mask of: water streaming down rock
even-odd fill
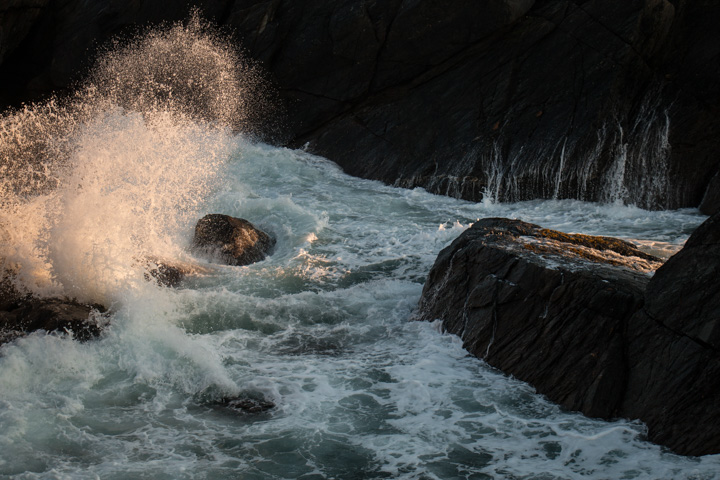
[[[648,208],[698,207],[711,214],[717,206],[718,167],[718,46],[717,26],[720,10],[714,2],[685,2],[666,0],[634,0],[610,2],[578,0],[457,2],[449,6],[438,0],[417,3],[364,1],[338,6],[334,0],[322,0],[300,7],[290,0],[199,2],[205,14],[237,32],[248,53],[269,68],[288,106],[288,137],[294,146],[308,145],[309,151],[328,157],[352,174],[410,187],[419,186],[477,201],[499,183],[488,175],[488,165],[498,161],[499,172],[505,172],[506,198],[578,198],[594,201],[622,200]],[[165,18],[181,18],[186,1],[172,0],[160,6],[150,2],[120,3],[69,0],[67,8],[57,9],[52,2],[22,2],[1,21],[0,96],[13,105],[51,88],[68,88],[71,74],[84,66],[85,51],[130,24],[142,25]],[[661,134],[666,115],[673,126],[665,138],[673,148],[642,160],[635,148]],[[648,193],[645,181],[649,172],[660,180]],[[673,181],[663,187],[667,174]]]
[[[420,185],[432,191],[459,198],[497,202],[510,202],[542,198],[554,199],[573,198],[610,203],[636,205],[656,210],[673,201],[669,178],[670,145],[668,139],[670,124],[669,114],[658,104],[659,95],[649,93],[632,122],[616,119],[598,126],[595,136],[581,144],[570,136],[562,136],[557,141],[538,148],[527,147],[509,148],[505,145],[512,142],[501,137],[473,148],[464,159],[454,166],[455,175],[432,175],[398,182],[399,187]]]

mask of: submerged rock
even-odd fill
[[[70,333],[76,339],[80,341],[86,341],[98,336],[107,324],[107,319],[102,315],[106,310],[103,306],[95,304],[83,304],[70,299],[62,298],[40,298],[22,294],[13,287],[8,280],[4,279],[0,284],[0,345],[35,331],[58,332]]]
[[[224,407],[247,414],[258,414],[269,410],[277,406],[272,402],[264,399],[242,396],[241,397],[225,398],[221,399],[217,404]]]
[[[444,330],[459,335],[468,351],[503,371],[532,384],[540,392],[565,408],[605,419],[624,417],[643,420],[649,426],[649,438],[682,454],[698,455],[720,452],[720,350],[718,346],[720,255],[718,220],[716,216],[701,226],[682,251],[662,266],[659,260],[618,239],[565,234],[516,220],[486,219],[477,222],[440,253],[424,287],[416,318],[431,321],[441,318]],[[659,268],[651,281],[650,273]]]
[[[197,221],[193,242],[193,250],[224,262],[230,265],[248,265],[263,260],[275,244],[275,240],[266,233],[258,229],[252,224],[246,220],[220,214],[209,214]]]
[[[147,271],[144,276],[146,281],[150,281],[154,280],[159,286],[176,287],[180,284],[187,274],[186,270],[171,262],[161,261],[157,259],[148,259],[146,263]]]
[[[177,287],[187,276],[194,275],[206,274],[210,272],[209,268],[193,263],[189,263],[176,260],[171,260],[161,259],[157,257],[147,257],[144,262],[146,270],[145,276],[145,280],[150,281],[155,281],[159,286],[173,287]]]

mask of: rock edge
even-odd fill
[[[535,386],[537,391],[570,410],[577,410],[591,417],[640,419],[648,425],[648,438],[686,456],[720,453],[720,325],[720,301],[715,293],[720,287],[720,216],[716,215],[699,227],[681,251],[661,266],[659,261],[618,239],[565,234],[516,220],[488,219],[480,220],[440,253],[425,285],[416,316],[420,320],[442,320],[444,330],[462,337],[466,350],[491,365]],[[647,272],[659,266],[652,279]]]

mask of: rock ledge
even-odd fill
[[[421,320],[442,320],[444,329],[461,337],[467,350],[491,365],[535,386],[538,391],[565,408],[595,417],[640,419],[648,425],[650,440],[665,445],[682,455],[720,453],[720,301],[715,293],[720,290],[720,219],[717,215],[701,226],[687,243],[685,248],[665,264],[626,242],[612,238],[565,234],[516,220],[500,219],[481,219],[439,254],[426,283],[416,316]]]

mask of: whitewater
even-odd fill
[[[0,479],[213,479],[232,478],[255,479],[720,479],[720,456],[684,458],[646,441],[642,423],[623,420],[608,422],[561,410],[526,385],[469,356],[456,337],[443,334],[438,323],[412,321],[426,275],[439,252],[480,217],[517,218],[561,231],[622,237],[665,259],[680,249],[691,232],[705,219],[697,210],[647,211],[629,205],[561,200],[473,203],[346,176],[334,163],[303,151],[270,146],[255,135],[269,105],[257,98],[267,86],[257,72],[197,21],[157,30],[108,52],[71,100],[52,100],[3,115],[0,142],[3,179],[0,185],[0,259],[18,287],[39,296],[63,295],[108,306],[107,326],[99,339],[80,343],[67,334],[37,332],[0,347]],[[222,213],[246,219],[278,239],[274,252],[262,262],[242,267],[223,266],[189,252],[194,223],[206,213]],[[166,288],[147,280],[149,258],[188,264],[193,272],[179,288]],[[274,407],[257,414],[228,408],[222,400],[237,397],[273,403]]]

